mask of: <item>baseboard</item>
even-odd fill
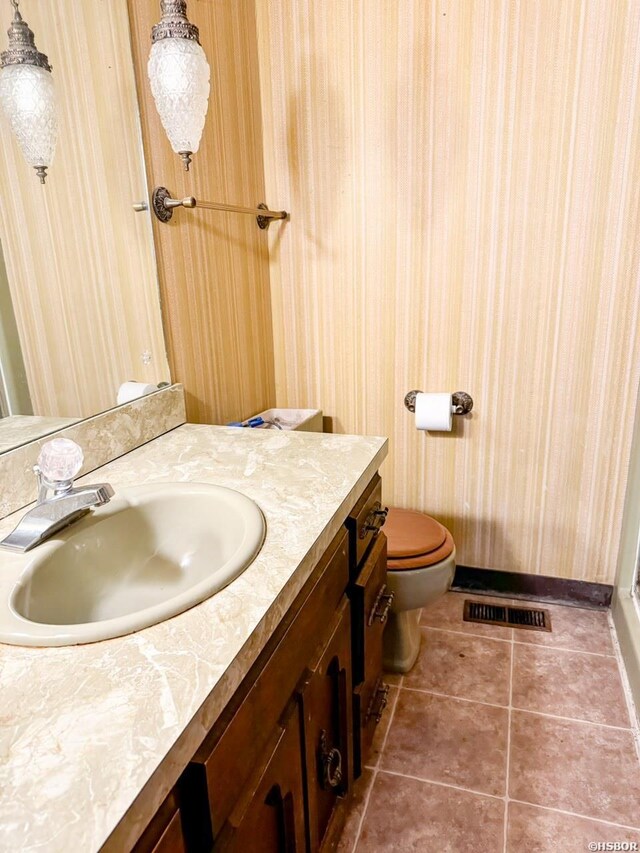
[[[618,588],[615,593],[612,608],[613,618],[621,654],[633,700],[634,706],[633,711],[637,717],[640,707],[640,617],[631,593],[627,590],[622,590]]]
[[[612,585],[537,575],[493,570],[459,565],[456,569],[452,590],[477,594],[517,598],[596,609],[610,608],[613,590]]]

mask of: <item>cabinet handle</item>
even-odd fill
[[[388,512],[388,508],[386,507],[382,508],[381,503],[376,501],[366,518],[358,537],[363,540],[369,532],[373,531],[376,535],[385,523]]]
[[[370,627],[377,618],[383,625],[385,623],[395,595],[393,591],[387,593],[387,585],[383,584],[378,593],[375,601],[369,615],[367,624]]]
[[[367,722],[372,716],[375,720],[376,724],[380,722],[383,712],[386,707],[388,700],[388,694],[390,689],[389,685],[379,681],[377,685],[367,710],[366,717]]]
[[[339,749],[328,747],[326,730],[322,729],[320,736],[320,758],[322,770],[322,777],[321,782],[324,789],[338,787],[342,780],[342,757]]]

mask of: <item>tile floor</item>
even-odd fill
[[[462,620],[463,600],[474,596],[450,593],[422,614],[423,645],[416,667],[404,677],[393,676],[386,718],[380,723],[367,769],[356,785],[355,796],[339,846],[340,853],[382,853],[386,851],[421,851],[439,853],[583,853],[591,842],[640,844],[640,762],[606,613],[550,605],[553,632],[546,633],[467,623]]]

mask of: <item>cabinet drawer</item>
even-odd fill
[[[308,802],[308,816],[310,851],[314,853],[320,849],[339,801],[350,789],[353,776],[353,740],[350,606],[346,598],[331,622],[329,639],[310,666],[310,671],[300,695],[303,721],[305,768]]]
[[[352,573],[357,570],[372,543],[376,538],[386,518],[386,512],[381,502],[381,478],[376,474],[349,516],[346,523],[350,536],[350,565]]]
[[[252,771],[259,763],[282,714],[301,679],[318,643],[326,633],[348,583],[348,538],[346,532],[341,531],[280,626],[277,633],[247,675],[232,701],[198,750],[187,771],[188,783],[192,791],[204,791],[210,824],[209,833],[211,842],[216,837],[247,784]],[[203,849],[206,849],[207,833],[203,833]]]
[[[243,853],[259,849],[263,853],[306,853],[305,809],[299,705],[294,699],[287,713],[287,718],[277,730],[265,754],[264,760],[255,772],[243,795],[234,808],[213,848],[213,853]]]
[[[352,650],[354,681],[354,724],[356,728],[355,747],[355,771],[358,776],[367,758],[377,723],[386,703],[386,687],[382,681],[382,637],[392,599],[386,586],[387,564],[386,536],[380,534],[368,556],[350,592],[352,602],[353,636]]]

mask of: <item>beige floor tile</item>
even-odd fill
[[[500,800],[443,787],[402,777],[379,773],[373,787],[357,847],[357,853],[384,853],[388,851],[420,853],[470,853],[475,850],[484,853],[502,853],[503,837],[504,803]]]
[[[383,755],[379,763],[380,768],[432,781],[450,784],[497,796],[504,796],[506,788],[506,764],[508,713],[506,709],[401,688]]]
[[[450,592],[422,611],[421,624],[428,627],[447,629],[469,634],[497,639],[511,639],[513,630],[502,626],[488,625],[480,623],[472,623],[463,621],[463,613],[464,601],[467,599],[489,603],[506,604],[508,600],[481,596]]]
[[[551,616],[552,631],[548,632],[519,629],[514,629],[514,639],[518,642],[539,645],[561,647],[576,651],[613,655],[614,652],[607,613],[603,611],[586,610],[572,607],[538,604],[538,606],[549,611]]]
[[[628,727],[630,722],[617,663],[614,657],[605,657],[527,644],[523,645],[515,643],[514,648],[513,689],[512,703],[515,708],[563,716],[616,726]]]
[[[505,657],[512,645],[493,641],[514,636],[513,698],[512,724],[510,797],[537,805],[510,802],[507,853],[571,853],[586,850],[589,841],[640,843],[640,767],[630,731],[608,727],[629,725],[606,614],[575,608],[532,604],[550,609],[554,631],[550,634],[462,623],[463,599],[489,600],[483,597],[451,593],[422,615],[425,639],[415,670],[403,679],[393,679],[398,702],[392,723],[384,717],[374,743],[378,771],[356,851],[401,851],[502,853],[503,802],[481,794],[504,795],[508,709],[491,706],[504,701]],[[360,825],[364,794],[355,800],[352,827]],[[351,853],[354,838],[352,828],[341,848],[341,853]],[[378,758],[387,725],[390,729],[383,754]],[[617,828],[615,823],[638,827],[637,831]],[[574,718],[567,721],[542,714]],[[449,784],[481,793],[457,790]],[[363,786],[372,784],[371,774]]]
[[[506,853],[585,853],[589,850],[589,843],[618,843],[637,844],[640,850],[640,831],[628,830],[587,819],[511,802],[508,807],[508,837]]]
[[[558,808],[588,817],[634,826],[640,825],[640,767],[635,750],[631,731],[619,730],[586,723],[561,720],[520,711],[513,711],[511,722],[509,793],[511,798],[533,804]]]
[[[422,627],[423,638],[421,652],[414,668],[405,677],[403,686],[428,690],[452,696],[503,705],[509,705],[509,694],[511,643]]]
[[[339,843],[336,849],[337,853],[352,853],[357,839],[361,820],[365,807],[370,788],[373,782],[375,774],[372,770],[365,769],[354,785],[354,791],[346,821],[341,835]]]

